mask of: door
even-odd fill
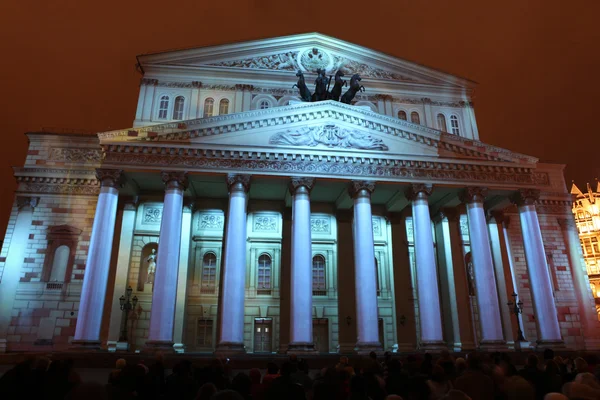
[[[385,340],[384,333],[384,322],[383,318],[378,318],[378,325],[379,341],[384,350],[386,348],[384,340]]]
[[[254,326],[254,352],[257,353],[272,352],[272,318],[256,318]]]
[[[315,346],[315,350],[321,353],[328,353],[329,351],[328,323],[328,319],[324,318],[313,319],[313,341]]]

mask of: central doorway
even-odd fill
[[[321,353],[329,353],[329,346],[328,323],[328,319],[324,318],[314,318],[313,321],[313,339],[315,350]]]
[[[272,353],[272,318],[255,318],[254,323],[254,353]]]

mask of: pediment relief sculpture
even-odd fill
[[[375,138],[370,135],[358,130],[349,129],[330,124],[321,126],[303,127],[294,131],[288,130],[274,134],[269,140],[269,144],[278,145],[306,146],[313,147],[321,145],[332,148],[334,147],[348,149],[379,150],[387,151],[389,149],[380,138]]]

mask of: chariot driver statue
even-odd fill
[[[151,253],[146,260],[147,263],[148,261],[148,270],[146,283],[154,283],[155,274],[156,270],[156,255],[155,252],[157,251],[153,248]]]

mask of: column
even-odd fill
[[[587,342],[595,336],[597,331],[600,326],[596,312],[594,298],[591,292],[586,266],[582,255],[581,244],[576,225],[572,215],[569,210],[569,215],[558,219],[563,236],[571,270],[574,288],[578,302],[580,321],[582,324],[586,340],[586,348],[590,347]],[[597,339],[593,343],[594,348],[598,348]]]
[[[246,229],[247,219],[247,205],[250,176],[233,174],[226,177],[229,189],[229,205],[227,213],[227,222],[225,236],[222,281],[222,287],[220,299],[220,334],[217,351],[223,353],[245,353],[243,340],[244,334],[244,309],[247,239]]]
[[[156,268],[151,310],[149,334],[146,344],[147,349],[156,349],[173,350],[175,310],[177,299],[177,287],[180,253],[183,212],[183,200],[184,192],[187,187],[187,174],[183,172],[162,171],[161,177],[165,185],[165,192],[159,239],[159,244],[156,262]]]
[[[443,299],[442,303],[445,319],[446,341],[457,351],[466,351],[475,349],[470,301],[460,227],[460,211],[456,208],[445,208],[440,213],[435,227],[437,238],[437,254],[439,263],[441,291]]]
[[[118,198],[120,184],[122,176],[122,170],[96,169],[96,175],[101,184],[91,236],[82,288],[75,334],[72,344],[93,347],[100,347],[100,332],[111,257],[116,218]]]
[[[432,348],[445,348],[443,339],[438,284],[432,228],[428,202],[428,198],[432,191],[432,186],[423,184],[412,184],[407,191],[407,197],[412,203],[413,228],[414,232],[415,252],[419,314],[421,332],[420,347],[427,349]]]
[[[155,88],[158,84],[158,80],[154,79],[143,79],[143,83],[146,87],[144,100],[143,109],[141,116],[141,121],[151,121],[154,103]]]
[[[194,209],[193,204],[186,204],[183,209],[181,229],[180,259],[179,264],[179,269],[177,281],[177,295],[175,311],[174,342],[174,350],[178,353],[182,353],[186,350],[183,341],[183,336],[187,295],[188,271],[190,255],[191,231],[192,217]]]
[[[376,289],[376,277],[371,205],[371,194],[375,188],[375,183],[367,181],[353,181],[349,190],[354,203],[354,222],[353,233],[355,268],[355,283],[356,317],[358,340],[356,346],[360,355],[375,350],[382,350],[379,342],[377,296]]]
[[[514,346],[518,339],[517,328],[517,318],[507,305],[508,301],[513,301],[512,294],[516,292],[513,280],[509,252],[505,235],[505,223],[508,224],[509,218],[504,215],[501,211],[491,211],[491,217],[488,222],[488,227],[498,287],[500,308],[503,324],[504,336],[508,345]]]
[[[487,348],[501,346],[505,344],[500,313],[497,288],[486,218],[483,204],[488,189],[477,187],[469,187],[464,190],[461,196],[461,200],[466,203],[471,249],[475,279],[475,287],[477,303],[480,317],[481,333],[480,345]]]
[[[544,347],[560,345],[563,343],[558,322],[556,306],[554,300],[540,226],[535,206],[535,202],[539,199],[539,190],[529,189],[521,189],[514,195],[513,201],[517,204],[520,218],[525,254],[530,280],[536,320],[538,325],[539,335],[538,345]]]
[[[21,270],[26,253],[33,216],[34,209],[39,202],[39,198],[35,197],[24,197],[18,196],[16,200],[17,205],[16,210],[16,219],[12,235],[9,242],[4,243],[4,246],[8,246],[8,251],[2,275],[0,281],[0,353],[7,352],[7,341],[8,331],[12,318],[12,310],[17,289],[20,280]]]
[[[314,184],[314,178],[293,178],[290,183],[290,192],[292,196],[292,238],[290,272],[291,283],[290,288],[290,341],[287,352],[314,352],[314,348],[312,328],[312,255],[310,197],[310,192]]]
[[[119,298],[124,295],[127,288],[129,267],[133,241],[137,203],[130,200],[123,205],[121,229],[121,233],[119,241],[119,245],[114,287],[111,310],[107,345],[109,351],[124,350],[128,350],[128,343],[118,343],[120,336],[123,319],[123,312],[121,311]]]

